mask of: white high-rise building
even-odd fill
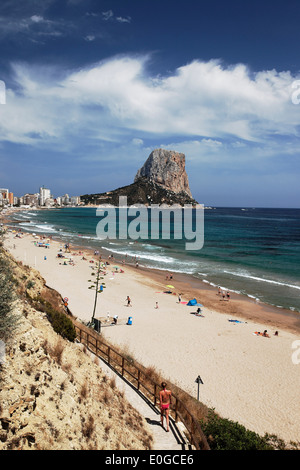
[[[50,189],[46,189],[44,186],[40,188],[40,205],[43,206],[45,205],[46,200],[51,198],[51,194]]]

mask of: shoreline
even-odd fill
[[[174,295],[181,293],[185,297],[191,299],[195,297],[199,303],[204,304],[207,308],[218,311],[218,313],[239,317],[245,320],[263,323],[276,330],[279,328],[296,334],[300,334],[300,312],[294,312],[290,310],[255,301],[246,295],[230,292],[230,301],[221,299],[217,292],[217,288],[205,283],[191,274],[185,273],[173,273],[173,279],[168,281],[165,278],[169,271],[141,265],[137,269],[133,263],[127,262],[125,266],[134,272],[138,271],[146,276],[159,285],[170,283],[175,286]],[[93,257],[94,250],[86,246],[80,246],[75,244],[71,246],[73,251],[86,251],[89,255]],[[113,257],[113,263],[122,267],[122,258],[116,257],[114,252]],[[55,236],[52,238],[59,243],[65,243]],[[109,254],[101,257],[108,260]]]
[[[221,314],[228,314],[240,317],[245,320],[263,323],[277,329],[280,328],[300,335],[300,313],[266,304],[262,302],[257,302],[245,295],[230,292],[230,301],[221,299],[217,292],[217,288],[207,285],[200,279],[195,278],[192,274],[178,273],[174,273],[171,283],[177,285],[177,292],[180,292],[191,299],[195,297],[199,303],[205,304],[206,307],[217,311]],[[153,279],[162,282],[164,275],[162,270],[157,270],[152,268],[139,266],[139,269]]]
[[[228,287],[224,287],[225,291],[229,290],[231,299],[239,303],[239,311],[237,314],[242,316],[245,320],[264,321],[271,325],[278,325],[279,328],[284,328],[297,333],[300,332],[300,311],[267,303],[259,299],[255,299],[246,293],[237,292]],[[205,299],[212,308],[216,309],[220,308],[219,298],[216,293],[218,289],[217,286],[212,285],[204,280],[196,277],[193,274],[181,272],[173,272],[177,280],[179,280],[186,292],[191,292],[190,286],[193,286],[192,292],[196,290],[201,296],[204,295]],[[139,264],[140,271],[145,270],[148,276],[154,276],[158,279],[169,271],[167,270]],[[89,250],[92,254],[95,249],[88,246],[88,242],[80,244],[72,243],[73,250]],[[13,221],[8,217],[2,216],[2,223],[11,227],[15,224],[21,223],[24,221]],[[11,213],[21,211],[29,211],[33,209],[30,208],[26,209],[22,208],[10,208],[6,215],[11,215]],[[61,240],[58,234],[52,236],[50,232],[43,234],[60,243],[65,243],[65,241]],[[116,262],[121,263],[125,255],[119,255],[113,252],[111,252]],[[104,260],[109,256],[109,248],[105,248],[103,255]],[[235,311],[225,307],[225,311],[233,315]],[[33,233],[21,227],[23,232],[30,235]],[[46,209],[37,207],[34,210],[41,210]],[[95,206],[88,205],[83,207],[91,208]],[[127,264],[128,265],[134,267],[134,262]],[[252,312],[249,311],[250,305],[252,306]],[[38,229],[35,233],[39,234]]]
[[[232,306],[233,302],[222,301],[217,293],[217,288],[193,276],[193,274],[175,272],[173,275],[179,282],[178,291],[184,292],[192,298],[196,292],[210,308],[223,311],[225,306],[225,312],[232,315],[237,315],[246,320],[252,320],[258,322],[264,322],[271,327],[284,329],[296,333],[300,333],[300,312],[257,301],[248,296],[247,294],[237,293],[230,290],[230,299],[235,301],[235,309],[226,307],[227,302]],[[139,265],[138,269],[159,282],[162,282],[163,278],[168,271],[149,266]],[[86,245],[72,244],[72,249],[75,251],[85,250],[92,254],[94,249]],[[57,235],[51,236],[51,234],[43,234],[48,238],[49,236],[55,241],[62,244],[65,243]],[[19,224],[18,220],[13,222],[9,219],[2,217],[3,225]],[[117,257],[113,252],[115,262],[121,264],[124,256]],[[24,211],[24,208],[20,209],[13,208],[10,212]],[[134,263],[127,263],[127,266],[134,268]],[[22,227],[23,232],[31,236],[32,232],[26,232]],[[109,258],[106,252],[103,258]],[[223,305],[220,309],[220,301]],[[250,313],[249,309],[251,305],[252,309]]]
[[[104,294],[99,295],[96,317],[101,317],[103,338],[121,347],[146,367],[154,367],[166,378],[195,397],[196,391],[195,378],[200,374],[204,383],[200,389],[200,400],[209,407],[213,408],[223,417],[236,421],[261,435],[274,434],[285,440],[300,440],[300,415],[298,395],[300,384],[299,365],[292,363],[293,343],[299,339],[298,323],[294,324],[294,315],[289,325],[284,315],[279,315],[248,299],[242,299],[237,295],[226,301],[220,300],[215,289],[201,286],[198,280],[192,280],[190,276],[175,274],[172,280],[165,280],[166,272],[121,263],[117,259],[111,258],[103,276],[105,284]],[[52,240],[48,249],[34,246],[35,237],[28,233],[19,238],[9,231],[5,246],[14,258],[38,270],[48,286],[53,288],[68,299],[68,307],[74,316],[84,321],[90,321],[94,302],[94,292],[88,289],[94,255],[94,249],[71,246],[69,255],[75,263],[63,264],[56,255],[64,242]],[[177,295],[164,293],[169,282],[174,286],[174,292],[182,291],[182,302],[194,297],[203,305],[201,318],[195,315],[196,308],[178,302]],[[105,320],[108,311],[111,319],[116,313],[119,318],[116,327]],[[254,333],[268,329],[269,338],[264,338]],[[129,309],[126,300],[128,294],[133,301]],[[132,317],[132,325],[127,325],[128,315]],[[274,336],[275,330],[279,330],[279,336]],[[237,323],[229,321],[236,318]]]

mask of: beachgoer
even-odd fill
[[[230,294],[228,290],[226,296],[227,294],[227,299],[229,302],[230,296]]]
[[[158,309],[159,307],[158,306],[158,302],[156,302],[156,307],[154,308]]]
[[[278,331],[275,331],[274,336],[278,336]]]
[[[181,294],[179,294],[178,297],[178,301],[180,304],[181,300]]]
[[[116,326],[118,319],[118,315],[115,315],[113,318],[114,323]]]
[[[128,295],[126,301],[127,299],[127,307],[132,306],[131,304],[131,300],[129,296]]]
[[[222,295],[224,301],[225,299],[225,292],[222,292]]]
[[[162,382],[161,386],[163,390],[161,391],[159,396],[160,398],[161,418],[161,424],[163,428],[163,418],[165,412],[167,428],[166,430],[168,433],[169,429],[169,409],[171,401],[171,391],[166,389],[167,385],[165,382]]]

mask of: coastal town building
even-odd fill
[[[48,189],[43,186],[43,187],[40,188],[40,202],[39,200],[40,206],[45,206],[48,199],[51,199],[51,194],[50,189]]]
[[[76,206],[83,205],[80,196],[70,196],[67,194],[54,198],[52,194],[51,195],[51,190],[42,186],[37,193],[27,193],[20,197],[15,196],[13,192],[10,192],[8,188],[0,188],[0,208],[16,206],[37,207],[44,207],[49,208],[53,207]]]
[[[31,206],[38,206],[39,204],[39,200],[40,196],[39,193],[31,194],[27,193],[22,197],[24,206],[25,205]]]
[[[0,188],[0,206],[3,207],[11,204],[11,202],[9,202],[13,200],[13,193],[9,192],[9,189],[5,188]]]

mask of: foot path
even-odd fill
[[[176,423],[170,416],[170,431],[168,432],[161,426],[160,413],[158,409],[154,407],[151,403],[130,384],[116,373],[112,368],[99,358],[100,360],[100,366],[107,376],[115,379],[116,385],[124,394],[129,403],[144,417],[153,436],[153,445],[152,450],[166,450],[187,451],[192,449],[185,436],[184,435],[184,425],[181,423]]]

